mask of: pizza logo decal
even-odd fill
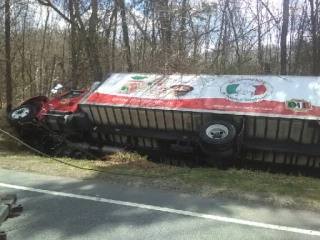
[[[225,83],[224,83],[220,89],[221,94],[225,96],[230,101],[246,103],[262,101],[270,96],[273,90],[272,86],[269,83],[259,79],[244,79],[246,78],[242,79],[231,80]]]
[[[286,108],[296,112],[307,112],[307,111],[312,109],[312,107],[311,102],[305,101],[307,100],[299,99],[292,99],[286,102]]]

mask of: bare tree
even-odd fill
[[[303,42],[303,37],[305,32],[307,17],[307,12],[306,7],[308,6],[303,6],[302,13],[301,12],[300,22],[297,31],[297,39],[295,39],[296,42],[295,55],[293,72],[296,74],[299,72],[298,68],[301,57],[301,53],[304,41]]]
[[[161,26],[160,32],[161,32],[162,43],[164,54],[166,59],[169,59],[171,55],[171,28],[170,19],[169,4],[169,0],[162,0],[158,2],[159,19]]]
[[[76,89],[78,80],[78,67],[77,52],[77,48],[76,44],[77,40],[76,28],[75,24],[71,24],[70,40],[71,60],[71,84],[73,89]],[[69,5],[69,9],[70,17],[71,22],[75,22],[76,20],[74,12],[74,7],[73,0],[69,0],[68,7]]]
[[[320,26],[320,24],[318,27],[317,21],[318,15],[317,17],[319,6],[319,1],[316,0],[316,3],[314,3],[314,0],[309,0],[310,6],[311,29],[312,39],[312,56],[313,60],[312,65],[312,74],[315,75],[319,75],[320,71],[320,62],[319,64],[320,58],[319,44],[320,42],[320,35],[319,38],[319,42],[318,39],[317,34],[317,30]],[[318,52],[319,50],[319,54]]]
[[[50,13],[48,7],[47,9],[47,13],[45,21],[43,34],[42,39],[42,45],[41,49],[40,58],[39,77],[39,93],[42,94],[43,94],[42,89],[43,91],[44,79],[44,70],[45,66],[44,61],[44,56],[46,41],[46,37],[48,29],[48,24]]]
[[[227,6],[229,13],[230,20],[231,24],[231,29],[232,27],[235,42],[236,46],[237,65],[237,72],[240,73],[241,71],[241,58],[239,46],[239,40],[235,25],[234,21],[233,12],[231,9],[229,3]]]
[[[281,52],[281,75],[286,75],[287,73],[287,36],[288,32],[289,14],[289,0],[283,0],[283,18],[281,34],[281,40],[280,44]]]
[[[115,7],[115,22],[113,30],[112,47],[112,71],[116,70],[115,69],[115,61],[116,47],[116,43],[117,27],[117,7]]]
[[[102,71],[98,55],[97,46],[96,41],[97,43],[97,33],[98,13],[98,1],[96,0],[91,0],[91,4],[92,12],[89,21],[88,37],[87,39],[92,59],[92,61],[94,72],[94,77],[95,81],[101,81],[102,77]]]
[[[97,11],[98,13],[98,4],[97,0],[91,0],[91,13],[89,21],[88,34],[86,28],[81,17],[80,9],[79,4],[79,0],[73,0],[75,18],[78,22],[73,22],[70,18],[63,13],[49,0],[37,0],[41,4],[47,6],[51,8],[65,20],[69,23],[74,25],[80,31],[82,39],[84,40],[85,45],[88,56],[88,58],[91,68],[93,77],[96,81],[100,81],[102,77],[102,72],[96,46],[96,38],[97,38],[96,34],[98,18]]]
[[[257,19],[258,29],[257,33],[258,33],[258,59],[259,69],[261,73],[264,67],[263,64],[263,58],[262,41],[261,24],[261,13],[260,0],[257,0],[256,3]]]
[[[125,46],[126,59],[127,65],[127,70],[128,72],[132,72],[133,71],[131,59],[131,53],[130,46],[128,29],[126,15],[125,5],[124,0],[117,0],[118,4],[119,4],[120,12],[122,23],[123,38]]]
[[[89,86],[89,79],[99,79],[111,71],[119,71],[123,69],[150,72],[160,72],[164,69],[172,72],[213,74],[219,72],[230,74],[251,74],[262,73],[265,61],[269,63],[267,69],[274,73],[308,75],[319,75],[320,67],[320,49],[319,0],[294,1],[282,0],[280,6],[268,0],[242,1],[218,0],[212,3],[184,0],[178,1],[164,0],[128,1],[121,0],[113,1],[89,0],[10,0],[2,0],[9,4],[9,15],[5,4],[0,6],[0,14],[5,17],[0,19],[0,57],[0,84],[7,86],[8,105],[18,101],[41,92],[49,92],[50,86],[56,81],[68,82],[72,88]],[[283,11],[279,9],[283,4]],[[43,9],[42,4],[48,7]],[[10,19],[11,25],[7,24]]]
[[[179,41],[179,55],[180,57],[184,57],[185,55],[185,48],[186,30],[186,26],[187,8],[187,0],[183,0],[182,2],[181,15],[181,22],[179,36],[180,34]]]
[[[109,24],[106,29],[106,35],[105,33],[106,39],[106,54],[105,58],[106,66],[106,73],[109,73],[110,71],[110,38],[112,27],[116,28],[115,27],[115,25],[117,17],[117,8],[115,7],[112,12],[112,13],[110,17]]]
[[[11,58],[11,27],[10,8],[10,0],[5,0],[5,42],[6,62],[6,97],[7,103],[6,112],[10,112],[12,108],[12,77]]]

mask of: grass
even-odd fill
[[[0,151],[0,168],[54,175],[76,177],[88,179],[88,178],[111,179],[117,182],[132,184],[133,181],[140,181],[140,186],[152,187],[177,191],[186,193],[197,194],[204,196],[222,196],[228,198],[246,200],[251,200],[285,206],[306,209],[314,209],[320,212],[320,179],[312,178],[301,176],[290,176],[279,174],[272,174],[267,172],[231,169],[227,170],[221,170],[213,168],[196,168],[192,169],[185,167],[178,167],[156,164],[147,160],[146,158],[135,153],[120,153],[108,156],[103,160],[91,161],[93,160],[77,160],[65,158],[59,160],[69,165],[65,165],[52,159],[40,157],[23,151],[3,154],[4,150]]]
[[[290,176],[279,174],[274,174],[258,171],[244,170],[230,169],[225,171],[206,169],[193,169],[188,173],[181,176],[184,180],[209,183],[209,184],[216,185],[230,189],[236,189],[248,192],[256,192],[268,194],[286,195],[293,197],[299,197],[304,196],[310,199],[320,201],[320,183],[319,179],[310,178],[301,176]]]

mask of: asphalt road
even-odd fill
[[[95,181],[72,179],[0,170],[0,195],[11,194],[18,194],[18,203],[24,205],[24,211],[21,216],[9,219],[2,224],[1,229],[7,231],[7,240],[80,239],[146,239],[151,240],[162,239],[245,239],[291,239],[320,239],[320,214],[311,212],[284,209],[255,205],[248,205],[239,203],[192,196],[149,189],[130,188],[126,186]]]

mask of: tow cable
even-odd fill
[[[40,151],[32,147],[19,139],[6,131],[0,128],[0,132],[5,135],[13,139],[26,147],[34,152],[35,152],[38,154],[51,159],[60,163],[70,166],[80,169],[85,170],[89,170],[99,172],[103,172],[97,169],[86,167],[82,167],[69,163],[63,161],[51,156]]]
[[[29,149],[37,153],[38,154],[51,159],[57,162],[79,169],[83,170],[87,170],[96,172],[101,173],[106,173],[114,175],[118,175],[127,176],[137,177],[150,178],[150,179],[155,178],[163,178],[175,175],[175,173],[162,176],[143,176],[136,174],[130,172],[129,174],[124,173],[120,173],[106,170],[101,170],[93,168],[87,167],[83,167],[68,163],[56,158],[42,152],[32,147],[19,139],[6,131],[0,128],[0,132],[5,135],[11,138],[20,143]]]

